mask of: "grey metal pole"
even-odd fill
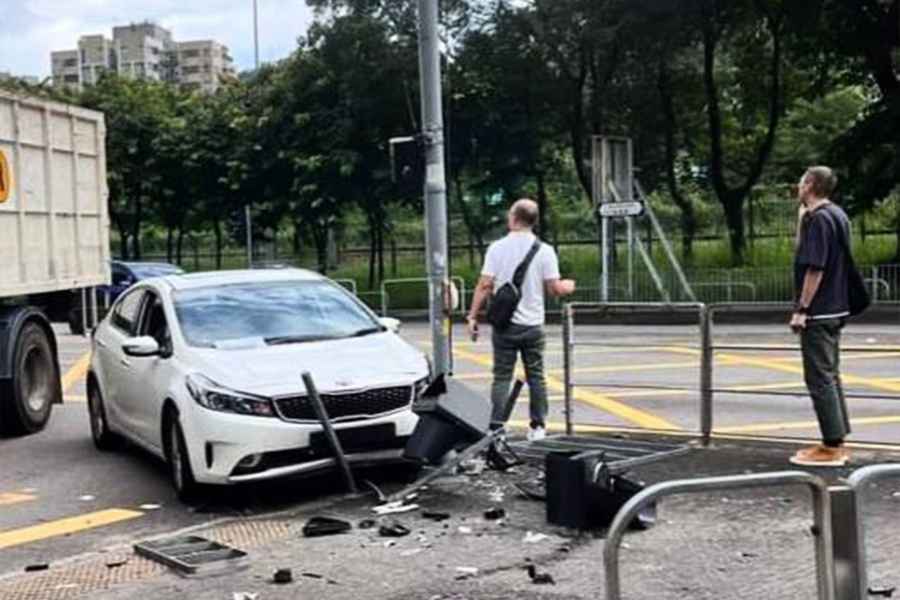
[[[253,0],[253,17],[254,39],[254,47],[255,65],[255,69],[258,70],[260,65],[259,64],[259,54],[258,31],[258,0]]]
[[[435,375],[449,373],[449,347],[448,339],[449,319],[445,318],[444,291],[447,269],[447,255],[446,179],[445,174],[440,56],[438,41],[438,0],[418,0],[419,29],[419,50],[422,114],[426,171],[424,195],[425,200],[427,260],[430,299],[429,307]]]
[[[573,390],[572,377],[572,361],[573,339],[574,309],[572,305],[567,303],[563,308],[563,319],[562,317],[563,333],[564,391],[565,413],[565,426],[567,435],[573,435],[572,394]]]
[[[336,460],[348,489],[351,494],[357,494],[358,490],[353,475],[339,439],[336,434],[326,410],[310,373],[304,372],[302,377],[310,401],[321,425],[326,439],[334,453]]]
[[[246,245],[247,259],[247,269],[252,268],[253,262],[253,242],[252,223],[251,208],[249,204],[245,204]]]
[[[610,250],[608,241],[610,230],[608,217],[602,217],[601,234],[601,302],[609,302],[610,262]]]

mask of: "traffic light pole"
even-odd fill
[[[422,107],[422,115],[426,170],[424,192],[426,222],[426,257],[429,281],[429,312],[432,335],[434,374],[445,374],[449,373],[449,308],[445,307],[448,260],[446,188],[440,58],[438,39],[438,0],[418,0],[419,32],[419,55]]]

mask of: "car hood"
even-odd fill
[[[302,380],[302,372],[309,371],[319,392],[333,392],[397,384],[409,384],[428,375],[428,364],[424,354],[390,331],[356,338],[237,349],[193,349],[191,367],[197,372],[228,388],[269,397],[276,397],[304,394],[306,390]]]

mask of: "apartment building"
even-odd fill
[[[218,88],[222,77],[234,76],[233,62],[226,46],[211,40],[176,42],[170,31],[150,22],[113,27],[111,39],[101,35],[86,35],[79,38],[77,50],[51,52],[51,62],[54,85],[80,86],[95,84],[104,72],[115,72],[122,76],[172,82],[182,85],[187,89],[196,89],[211,93]]]

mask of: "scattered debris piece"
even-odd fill
[[[418,504],[405,504],[402,500],[384,504],[377,506],[372,509],[376,514],[381,515],[395,514],[409,512],[416,510],[420,508]]]
[[[446,520],[451,518],[450,513],[433,511],[424,511],[420,514],[423,518],[432,520],[438,522]]]
[[[546,501],[547,498],[545,484],[539,480],[534,482],[519,482],[513,483],[513,486],[526,498],[537,501]]]
[[[112,569],[117,568],[123,566],[129,562],[129,558],[122,558],[124,559],[113,560],[107,561],[105,564],[108,569]]]
[[[311,572],[304,572],[300,574],[303,577],[315,579],[324,579],[324,576],[320,574]]]
[[[285,584],[293,582],[293,578],[292,569],[282,568],[277,570],[276,570],[273,576],[273,582],[277,584]]]
[[[411,549],[401,552],[401,557],[408,557],[413,556],[420,553],[425,549],[421,548],[417,548],[415,549]]]
[[[147,503],[139,506],[140,509],[145,510],[157,510],[161,508],[160,504],[151,503]]]
[[[527,571],[532,583],[542,585],[555,585],[555,579],[548,573],[542,573],[538,572],[536,567],[532,563],[526,567]]]
[[[895,498],[900,498],[900,491],[899,491],[892,493],[892,495],[891,496]]]
[[[504,491],[500,488],[496,488],[489,494],[489,498],[492,503],[501,503],[504,501],[505,495]]]
[[[49,563],[38,563],[34,564],[28,565],[25,568],[25,572],[34,572],[48,570],[49,568]]]
[[[889,597],[887,598],[893,597],[893,595],[896,590],[896,586],[890,587],[880,587],[870,586],[867,591],[869,595],[874,596]]]
[[[382,543],[384,548],[389,548],[395,545],[396,544],[396,540],[388,540]]]
[[[741,552],[740,554],[742,558],[755,558],[759,556],[758,554],[751,552]]]
[[[243,592],[234,592],[232,595],[232,600],[258,600],[259,597],[259,593]]]
[[[379,534],[383,537],[403,537],[410,534],[411,530],[403,524],[396,521],[383,524],[379,529]]]
[[[550,539],[548,535],[541,533],[536,533],[529,531],[527,531],[523,539],[523,543],[539,543],[548,539]]]
[[[231,572],[239,568],[246,567],[247,552],[198,536],[188,535],[138,543],[133,547],[136,554],[175,569],[179,574],[189,576],[199,574],[207,574],[227,570]]]
[[[365,519],[360,521],[357,527],[363,530],[374,528],[377,523],[374,519]]]
[[[380,503],[383,503],[387,501],[387,497],[378,486],[369,480],[364,480],[363,484],[369,487],[376,495]]]
[[[316,537],[341,534],[351,530],[352,526],[349,522],[334,518],[317,516],[310,519],[304,526],[302,531],[305,537]]]
[[[97,498],[93,495],[87,494],[79,497],[80,502],[81,501],[88,502],[95,500]]]
[[[458,528],[458,532],[462,534],[471,534],[473,531],[471,527],[465,526],[459,526]]]
[[[497,520],[502,519],[506,517],[506,511],[502,508],[495,507],[488,510],[484,512],[484,518],[488,520]]]
[[[476,567],[456,567],[455,571],[459,574],[456,578],[458,580],[462,580],[477,575],[480,570]]]
[[[482,474],[486,468],[487,465],[485,461],[481,459],[472,459],[460,463],[459,468],[460,473],[471,476],[477,476]]]

